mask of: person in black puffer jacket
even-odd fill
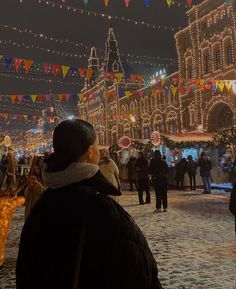
[[[45,183],[48,188],[33,208],[25,224],[22,232],[16,268],[16,289],[23,289],[123,289],[161,289],[156,262],[142,233],[129,214],[117,203],[107,195],[120,196],[120,191],[107,181],[100,172],[98,167],[99,153],[96,134],[94,128],[87,122],[80,120],[67,120],[58,125],[54,132],[53,141],[54,152],[46,161],[43,175]]]

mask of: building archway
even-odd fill
[[[211,110],[208,115],[207,120],[207,124],[206,122],[208,132],[217,132],[220,130],[232,127],[234,123],[234,113],[230,106],[228,104],[224,103],[217,103]]]

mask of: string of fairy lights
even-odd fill
[[[47,0],[37,0],[39,4],[42,4],[48,6],[52,8],[56,8],[63,9],[70,13],[75,14],[90,16],[103,18],[104,20],[111,21],[125,22],[131,24],[145,26],[143,27],[148,28],[156,30],[173,31],[177,31],[176,32],[182,28],[181,26],[175,27],[171,26],[154,24],[145,22],[146,21],[134,20],[130,18],[127,18],[123,16],[113,16],[108,14],[97,12],[90,11],[76,7],[64,4],[61,4],[53,1]]]
[[[89,54],[81,54],[70,52],[64,52],[54,49],[47,48],[32,44],[27,44],[23,42],[18,42],[11,40],[0,40],[0,45],[4,45],[7,46],[12,45],[13,47],[29,49],[36,49],[52,55],[54,55],[71,58],[73,59],[76,58],[84,58],[88,59],[89,58]],[[173,66],[177,66],[177,62],[172,61],[169,63],[159,63],[161,62],[156,63],[147,61],[135,60],[130,60],[126,57],[126,62],[132,64],[147,65],[155,67],[160,67],[167,66],[165,67]]]
[[[25,34],[33,36],[35,39],[40,40],[49,41],[51,42],[73,46],[77,49],[77,48],[82,47],[83,49],[90,50],[91,46],[90,48],[86,43],[82,42],[75,42],[68,39],[60,39],[53,36],[50,36],[44,33],[38,33],[34,32],[30,29],[25,28],[21,28],[13,26],[6,25],[4,24],[0,24],[0,29],[4,29],[19,33],[20,34]],[[138,59],[136,61],[140,60],[141,59],[150,60],[167,61],[171,63],[177,63],[177,61],[173,58],[156,56],[140,55],[133,54],[129,52],[125,52],[127,53],[120,53],[121,56]],[[104,53],[105,49],[100,48],[96,48],[97,52]]]

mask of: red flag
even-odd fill
[[[14,58],[14,63],[16,71],[18,71],[20,67],[23,62],[23,59],[18,58]]]
[[[60,67],[60,65],[58,64],[52,64],[52,67],[54,75],[55,76],[59,73]]]

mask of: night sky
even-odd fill
[[[23,29],[31,29],[33,32],[40,33],[61,39],[68,39],[73,42],[84,43],[84,45],[89,47],[93,44],[99,48],[104,49],[108,28],[112,25],[119,44],[120,53],[151,56],[165,58],[176,58],[176,53],[174,36],[173,32],[161,29],[157,30],[146,28],[142,25],[136,25],[114,20],[110,22],[100,17],[86,16],[65,11],[64,9],[54,8],[43,4],[39,4],[37,0],[22,0],[23,4],[19,4],[19,0],[1,0],[0,9],[0,24],[3,24]],[[104,7],[103,0],[90,0],[86,9],[82,0],[67,0],[67,4],[76,7],[111,15],[122,16],[132,19],[162,25],[177,27],[186,25],[187,21],[185,13],[186,9],[184,6],[185,0],[177,0],[181,3],[181,7],[175,5],[170,8],[166,5],[166,0],[152,0],[151,8],[146,8],[144,0],[131,0],[129,8],[125,8],[124,0],[111,0],[108,8]],[[0,77],[0,94],[7,94],[32,93],[47,93],[50,89],[54,92],[74,92],[79,86],[54,84],[49,85],[43,82],[17,80],[13,78]],[[0,44],[0,54],[12,56],[16,56],[41,62],[57,63],[79,67],[87,67],[87,58],[74,58],[46,53],[34,48],[27,49],[14,47],[10,44],[6,45]],[[19,43],[32,44],[36,46],[58,50],[62,52],[69,52],[88,55],[89,51],[83,47],[78,47],[47,41],[36,39],[32,36],[22,33],[21,34],[5,29],[0,28],[0,40],[11,40]],[[141,58],[143,62],[155,63],[158,67],[153,67],[149,65],[133,65],[130,61],[136,61],[139,59],[126,57],[130,71],[136,72],[148,73],[153,70],[157,70],[159,66],[165,68],[169,61]],[[177,67],[171,66],[167,68],[170,73]],[[98,55],[103,57],[104,51]],[[76,78],[76,83],[80,80]],[[61,3],[61,1],[52,0]],[[195,1],[196,4],[201,1]]]
[[[126,55],[128,73],[135,73],[150,74],[162,68],[166,68],[169,74],[177,70],[177,63],[173,66],[166,66],[171,62],[162,59],[171,58],[177,61],[174,32],[162,29],[150,29],[140,24],[136,25],[121,21],[113,20],[109,21],[99,16],[95,17],[70,12],[66,10],[39,3],[39,0],[22,0],[22,5],[19,0],[0,0],[0,25],[6,25],[20,29],[25,29],[59,39],[68,40],[77,43],[84,43],[78,47],[67,44],[62,44],[37,38],[31,35],[16,32],[0,27],[0,41],[8,41],[7,45],[0,43],[0,55],[18,57],[42,63],[54,63],[86,68],[91,45],[103,50],[98,53],[101,63],[104,57],[104,51],[108,28],[112,25],[119,45],[119,52]],[[101,13],[117,16],[159,25],[178,27],[183,27],[187,25],[185,0],[175,0],[182,5],[174,5],[169,9],[165,0],[151,0],[151,8],[146,8],[145,0],[131,0],[129,8],[125,7],[123,0],[111,0],[108,9],[104,5],[103,0],[89,0],[89,4],[85,8],[83,0],[67,0],[66,5]],[[45,94],[50,92],[55,93],[78,93],[82,87],[82,83],[79,77],[67,77],[64,81],[61,75],[56,77],[36,74],[32,71],[27,75],[31,77],[57,80],[63,83],[48,83],[44,81],[23,80],[12,77],[5,77],[0,74],[0,95],[12,94],[16,95]],[[39,114],[42,108],[34,104],[13,104],[9,101],[0,103],[0,112],[19,113],[32,113]],[[18,48],[9,43],[9,40],[21,45],[31,45],[56,50],[62,53],[75,53],[87,56],[85,57],[70,57],[53,54],[34,48]],[[29,122],[7,121],[0,120],[0,130],[27,129],[33,125]],[[24,71],[15,72],[14,65],[6,70],[1,60],[0,71],[12,76],[25,76]],[[145,65],[135,65],[130,63],[139,60],[135,57],[129,58],[127,54],[155,57],[151,59],[140,58],[142,62],[153,63],[157,66]],[[194,0],[195,4],[202,2],[201,0]],[[61,0],[51,0],[61,4]],[[157,57],[162,58],[158,61]]]

